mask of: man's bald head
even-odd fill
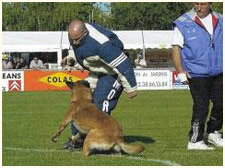
[[[72,20],[69,25],[69,31],[68,29],[69,36],[73,39],[77,39],[84,33],[86,29],[85,24],[83,21],[79,20]]]

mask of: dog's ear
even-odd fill
[[[80,83],[81,84],[89,88],[90,88],[90,86],[89,82],[85,80],[81,80]]]
[[[65,81],[66,85],[71,89],[73,89],[74,85],[74,82],[69,81]]]

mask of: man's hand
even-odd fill
[[[179,73],[178,76],[177,76],[181,83],[185,84],[186,85],[190,84],[189,83],[188,78],[191,78],[189,73],[185,71],[183,71]]]
[[[134,91],[130,92],[126,92],[126,93],[128,97],[128,98],[132,99],[137,96],[137,91]]]

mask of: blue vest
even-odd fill
[[[222,15],[212,11],[213,25],[214,29],[212,38],[203,25],[200,24],[196,18],[195,12],[192,8],[192,10],[186,13],[173,22],[178,28],[182,34],[184,38],[184,46],[181,50],[182,61],[183,69],[189,72],[192,77],[205,77],[214,76],[223,73],[223,19]]]

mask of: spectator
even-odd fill
[[[143,54],[137,54],[137,58],[135,60],[135,64],[137,69],[146,68],[147,68],[147,64],[145,60],[142,55]]]
[[[123,44],[113,32],[100,26],[96,24],[86,24],[82,21],[78,20],[74,20],[70,23],[68,32],[69,36],[70,44],[71,44],[78,62],[83,68],[89,70],[90,74],[86,80],[90,83],[91,88],[93,91],[93,102],[97,108],[106,113],[110,115],[112,110],[115,108],[121,94],[123,90],[126,92],[129,98],[134,98],[137,94],[136,89],[137,91],[136,81],[132,65],[128,57],[122,52],[123,48]],[[73,148],[73,144],[72,139],[76,136],[77,130],[72,123],[72,138],[65,144],[64,148]]]
[[[204,141],[205,125],[209,111],[209,102],[212,101],[213,105],[208,123],[207,121],[206,140],[210,143],[223,148],[223,141],[222,136],[218,131],[222,128],[223,120],[223,19],[222,15],[211,10],[211,3],[207,2],[197,2],[193,4],[194,8],[177,19],[174,22],[176,26],[174,32],[172,46],[173,44],[173,58],[176,70],[178,71],[178,78],[185,84],[189,84],[190,90],[194,104],[193,105],[193,111],[191,123],[191,128],[189,134],[189,141],[187,149],[192,150],[211,150],[215,148],[209,146]]]
[[[14,63],[13,59],[8,55],[10,54],[4,53],[2,55],[2,69],[5,70],[10,69],[14,69]]]
[[[32,61],[30,63],[30,69],[35,69],[36,70],[45,68],[44,67],[42,60],[41,60],[36,57],[34,57]]]
[[[16,69],[28,69],[28,65],[26,63],[24,58],[22,56],[19,61],[16,65]]]

